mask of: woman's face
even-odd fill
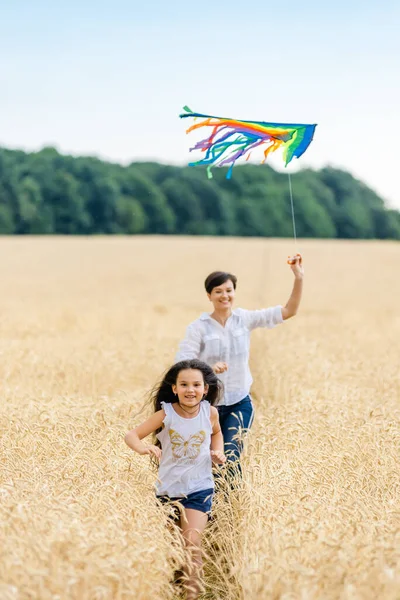
[[[213,305],[215,310],[228,309],[232,308],[234,301],[235,295],[235,291],[232,280],[227,280],[226,282],[218,286],[213,288],[211,292],[208,296]]]

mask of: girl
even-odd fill
[[[222,463],[226,461],[223,451],[223,439],[219,423],[218,410],[212,405],[218,402],[222,386],[211,367],[196,359],[180,361],[170,368],[152,395],[155,413],[146,421],[128,433],[125,438],[127,445],[141,455],[149,455],[159,461],[158,481],[156,485],[157,495],[162,502],[179,500],[184,510],[184,515],[180,519],[180,525],[188,552],[188,560],[185,566],[185,585],[187,592],[187,600],[197,599],[200,592],[200,574],[202,562],[201,549],[201,536],[207,523],[212,504],[214,485],[212,473],[212,462]],[[146,445],[141,440],[152,433],[156,433],[157,441],[155,445]]]
[[[242,447],[239,438],[240,431],[251,428],[254,413],[250,393],[252,378],[249,367],[250,332],[257,327],[272,328],[295,315],[300,304],[304,272],[301,255],[297,255],[288,260],[295,278],[292,292],[285,306],[277,306],[260,310],[233,309],[237,278],[230,273],[217,271],[210,274],[205,281],[205,289],[214,309],[212,313],[204,313],[187,328],[186,335],[180,346],[176,360],[199,358],[209,364],[220,377],[224,385],[224,396],[218,407],[221,427],[225,445],[225,452],[228,461],[238,461]]]

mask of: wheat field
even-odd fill
[[[136,456],[123,444],[126,431],[148,415],[148,407],[138,416],[148,391],[170,364],[187,324],[210,307],[202,288],[205,276],[213,269],[228,269],[238,275],[237,306],[257,308],[286,302],[292,286],[292,274],[285,261],[288,254],[300,249],[306,269],[304,297],[298,317],[271,331],[256,330],[252,338],[251,362],[256,419],[245,450],[243,479],[229,497],[220,494],[204,542],[206,555],[204,599],[211,600],[396,600],[400,599],[400,244],[379,242],[301,241],[296,249],[290,240],[137,237],[51,238],[0,238],[0,431],[0,600],[169,600],[178,597],[171,576],[182,560],[179,532],[169,524],[166,510],[157,507],[153,493],[154,472],[147,457]]]

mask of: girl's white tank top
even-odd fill
[[[166,495],[172,498],[181,498],[198,491],[214,488],[214,482],[212,474],[212,463],[210,451],[212,428],[210,416],[210,403],[204,399],[200,404],[200,409],[198,415],[192,418],[184,418],[178,415],[170,403],[161,403],[165,412],[164,427],[157,437],[161,443],[162,451],[162,457],[160,462],[156,490],[157,495]]]

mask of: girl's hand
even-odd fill
[[[161,460],[162,452],[160,448],[154,445],[148,445],[150,446],[146,446],[144,451],[140,453],[143,455],[149,455],[156,458],[157,460]]]
[[[302,264],[302,258],[300,254],[296,254],[296,255],[292,257],[288,257],[288,261],[287,261],[291,268],[296,278],[297,278],[301,279],[304,275],[304,268]]]
[[[226,462],[226,457],[223,452],[224,451],[215,450],[211,450],[211,454],[212,462],[216,464],[222,464]]]
[[[220,374],[228,370],[228,367],[227,363],[223,362],[218,362],[214,364],[212,368],[215,374]]]

